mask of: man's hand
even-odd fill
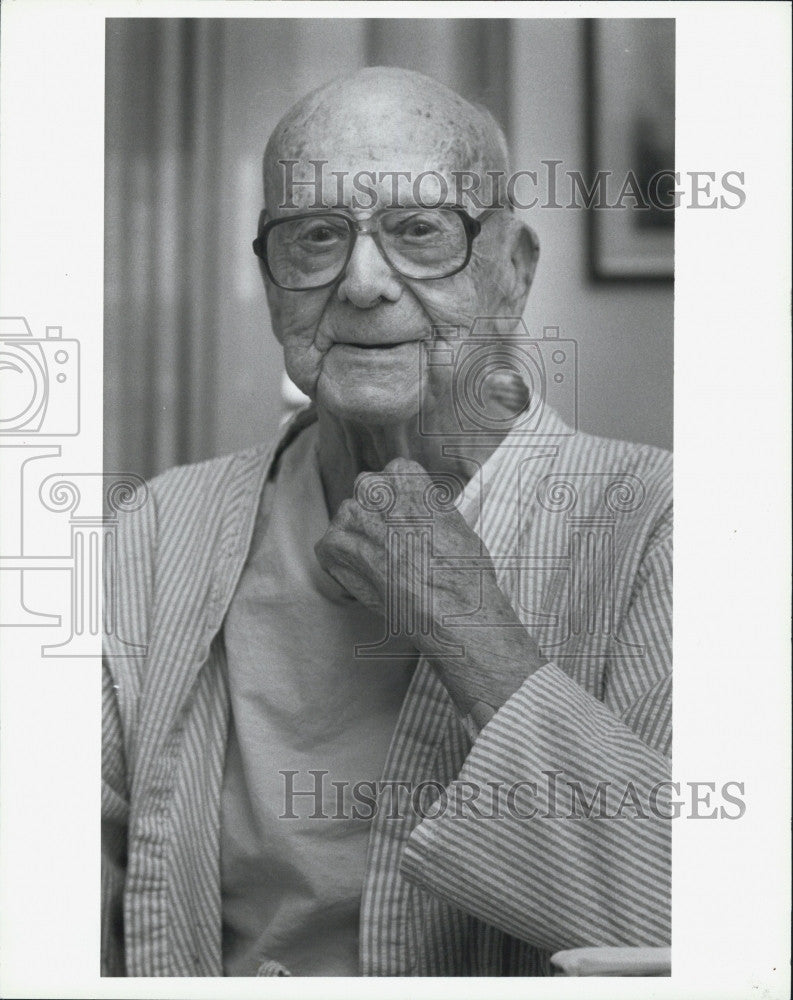
[[[315,550],[321,566],[363,605],[385,616],[389,631],[409,637],[436,669],[461,713],[472,713],[481,724],[519,688],[526,678],[546,661],[498,585],[490,553],[453,504],[454,496],[447,476],[436,483],[417,462],[396,458],[379,474],[365,473],[358,477],[354,497],[344,501]]]

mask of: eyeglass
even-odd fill
[[[470,261],[473,241],[479,234],[483,223],[496,209],[490,208],[474,219],[465,210],[455,207],[441,207],[432,209],[412,208],[386,209],[366,220],[358,221],[341,212],[307,213],[267,222],[253,243],[253,251],[263,261],[266,273],[272,282],[283,289],[294,291],[320,289],[334,284],[344,272],[351,258],[358,234],[371,235],[386,262],[401,275],[413,280],[428,280],[449,277],[464,269]]]

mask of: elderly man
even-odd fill
[[[425,76],[378,67],[332,83],[300,101],[272,132],[264,160],[265,205],[256,242],[273,325],[290,377],[312,400],[272,446],[172,471],[152,482],[148,503],[124,523],[114,604],[120,615],[105,661],[103,969],[109,975],[547,975],[552,952],[586,945],[661,946],[669,941],[669,822],[663,803],[670,742],[670,456],[653,448],[594,438],[567,427],[523,377],[539,355],[520,323],[539,252],[536,238],[497,193],[488,208],[460,195],[459,177],[497,178],[508,170],[503,136],[491,117]]]

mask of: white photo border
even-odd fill
[[[681,781],[745,782],[746,815],[737,821],[679,820],[674,825],[673,976],[669,979],[532,980],[532,997],[630,997],[788,997],[790,851],[789,672],[788,626],[789,544],[790,6],[776,3],[292,4],[5,0],[0,61],[0,315],[25,315],[38,338],[49,325],[80,341],[84,364],[80,435],[61,440],[63,470],[94,474],[102,469],[104,17],[373,17],[677,17],[677,169],[745,173],[746,203],[737,211],[678,210],[676,220],[675,353],[676,582],[675,587],[675,778]],[[255,980],[128,980],[99,978],[99,784],[100,706],[98,658],[43,659],[37,629],[3,629],[2,646],[0,925],[2,954],[0,995],[21,997],[259,997],[264,987]],[[526,996],[528,984],[512,981],[410,980],[410,996]],[[275,997],[367,995],[371,985],[359,980],[270,980],[266,994]],[[406,984],[387,979],[376,986],[382,996],[404,997]]]

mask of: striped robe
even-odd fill
[[[573,433],[551,411],[528,438],[509,436],[472,478],[460,507],[492,555],[499,583],[551,662],[531,675],[480,732],[457,713],[436,673],[420,659],[403,705],[382,775],[389,782],[431,783],[444,790],[437,816],[380,808],[372,823],[361,905],[360,966],[361,975],[548,975],[552,951],[590,945],[665,945],[670,939],[670,835],[668,781],[671,737],[671,455],[659,449]],[[105,606],[110,616],[103,666],[102,907],[102,974],[137,976],[221,976],[220,798],[230,707],[224,682],[222,624],[247,555],[262,489],[277,454],[316,415],[310,410],[298,415],[276,445],[166,472],[150,483],[147,503],[121,520]],[[280,974],[276,961],[263,963],[260,975]]]

